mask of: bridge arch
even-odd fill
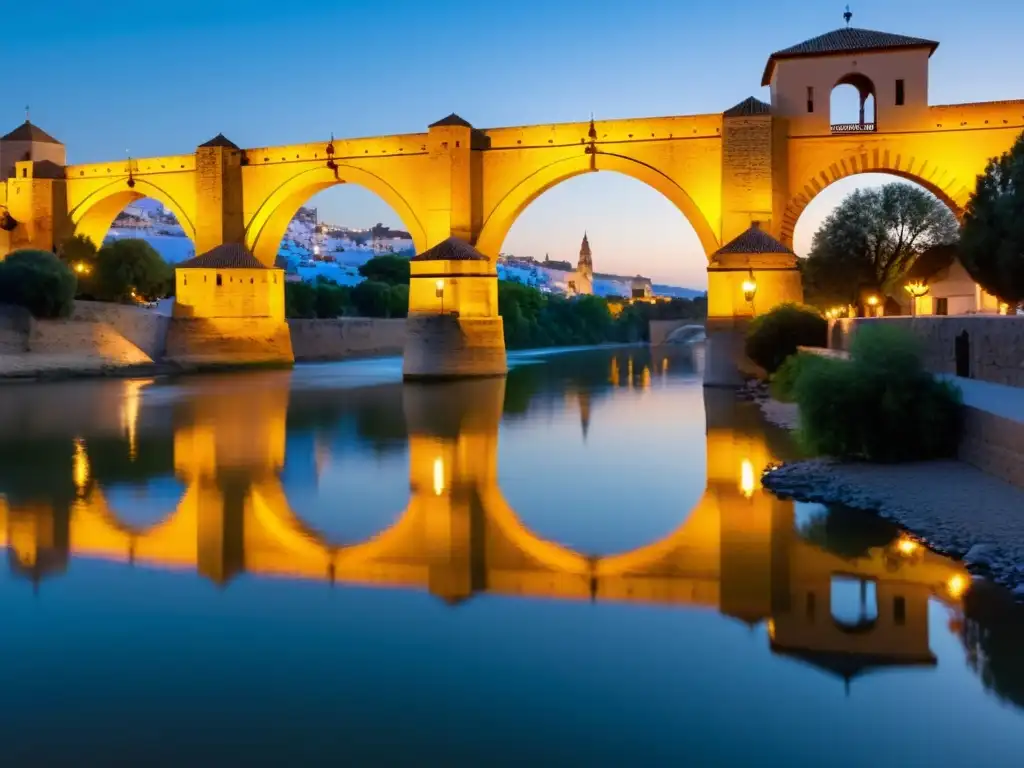
[[[196,238],[195,224],[192,217],[188,215],[183,203],[157,185],[143,178],[135,178],[133,187],[128,187],[124,179],[118,179],[95,190],[69,212],[74,234],[88,236],[97,247],[101,246],[106,235],[116,217],[127,205],[147,197],[157,200],[174,214],[185,233],[194,243]]]
[[[416,252],[421,252],[428,247],[425,227],[407,200],[384,179],[375,174],[353,165],[337,164],[336,170],[320,165],[300,171],[267,194],[247,224],[245,233],[246,245],[263,264],[272,265],[289,224],[299,208],[315,194],[335,185],[349,183],[369,189],[390,205],[411,235]]]
[[[833,183],[852,176],[867,173],[884,174],[904,179],[918,184],[944,203],[960,222],[972,190],[968,185],[973,179],[966,180],[955,176],[937,163],[929,159],[918,160],[914,157],[905,158],[886,149],[875,149],[854,154],[848,154],[818,163],[820,170],[812,176],[805,178],[800,186],[793,186],[783,217],[780,235],[781,242],[792,249],[795,229],[801,215],[814,198]]]
[[[562,182],[579,175],[596,171],[612,171],[634,178],[659,191],[674,204],[695,230],[707,257],[719,248],[719,240],[704,214],[685,189],[670,177],[653,166],[626,156],[603,152],[593,155],[581,153],[553,162],[538,169],[522,180],[501,198],[486,217],[476,243],[477,250],[495,260],[512,226],[523,211],[542,194]]]

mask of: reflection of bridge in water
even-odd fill
[[[702,496],[677,529],[662,539],[629,552],[591,557],[533,534],[505,500],[497,481],[498,430],[505,391],[504,379],[405,388],[401,392],[409,438],[410,498],[403,512],[388,529],[351,546],[331,543],[305,525],[291,507],[280,479],[285,457],[290,374],[264,379],[274,384],[243,390],[213,388],[187,401],[187,417],[174,427],[174,470],[186,490],[161,522],[142,530],[125,524],[93,478],[88,441],[76,441],[71,467],[75,498],[63,506],[0,500],[0,537],[16,568],[37,575],[74,557],[106,559],[168,569],[195,570],[218,584],[244,573],[352,584],[419,588],[454,604],[479,592],[537,598],[634,602],[707,607],[752,624],[767,620],[774,650],[796,654],[849,676],[866,663],[935,663],[928,643],[927,600],[935,597],[956,608],[967,581],[963,568],[903,538],[844,555],[812,542],[797,529],[793,502],[777,499],[760,488],[759,471],[774,458],[761,428],[738,426],[731,393],[706,392],[707,484]],[[848,624],[833,618],[833,582],[852,578],[875,604],[862,621]]]

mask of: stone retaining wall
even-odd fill
[[[165,360],[186,368],[198,368],[258,365],[291,365],[294,361],[288,325],[284,322],[269,318],[173,318],[170,323],[167,338]]]
[[[829,328],[829,348],[847,350],[852,336],[866,323],[887,323],[906,328],[920,340],[926,368],[935,373],[957,374],[957,338],[966,333],[966,344],[961,342],[969,368],[969,378],[1017,387],[1024,387],[1024,316],[965,315],[961,316],[943,316],[840,319],[831,321]]]
[[[364,318],[339,318],[335,319],[294,319],[288,320],[295,361],[316,361],[339,360],[356,357],[402,355],[406,335],[406,318],[388,319]]]
[[[76,301],[71,320],[92,323],[102,323],[125,338],[153,360],[158,360],[164,355],[167,333],[171,318],[154,310],[135,306],[89,301]]]
[[[972,407],[964,407],[964,432],[959,449],[959,458],[985,472],[1024,489],[1024,424]]]

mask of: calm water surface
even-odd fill
[[[1024,750],[1024,619],[999,594],[974,585],[962,568],[867,515],[776,499],[759,487],[762,467],[791,453],[788,436],[765,426],[754,408],[702,386],[686,359],[627,347],[518,358],[507,380],[403,387],[398,360],[299,367],[295,370],[180,379],[21,385],[0,389],[0,531],[9,564],[0,577],[0,735],[4,765],[567,765],[1018,765]]]

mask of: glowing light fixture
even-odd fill
[[[441,457],[435,457],[433,465],[433,491],[436,496],[440,496],[445,491],[445,481],[444,464]]]
[[[876,307],[879,303],[879,299],[877,295],[872,295],[867,298],[867,304],[872,307]]]
[[[75,263],[73,267],[74,271],[78,274],[89,274],[91,271],[90,267],[84,262],[79,261]]]
[[[748,278],[743,282],[741,286],[745,300],[749,303],[753,303],[754,298],[757,290],[757,284],[754,276],[752,270],[749,270]]]

